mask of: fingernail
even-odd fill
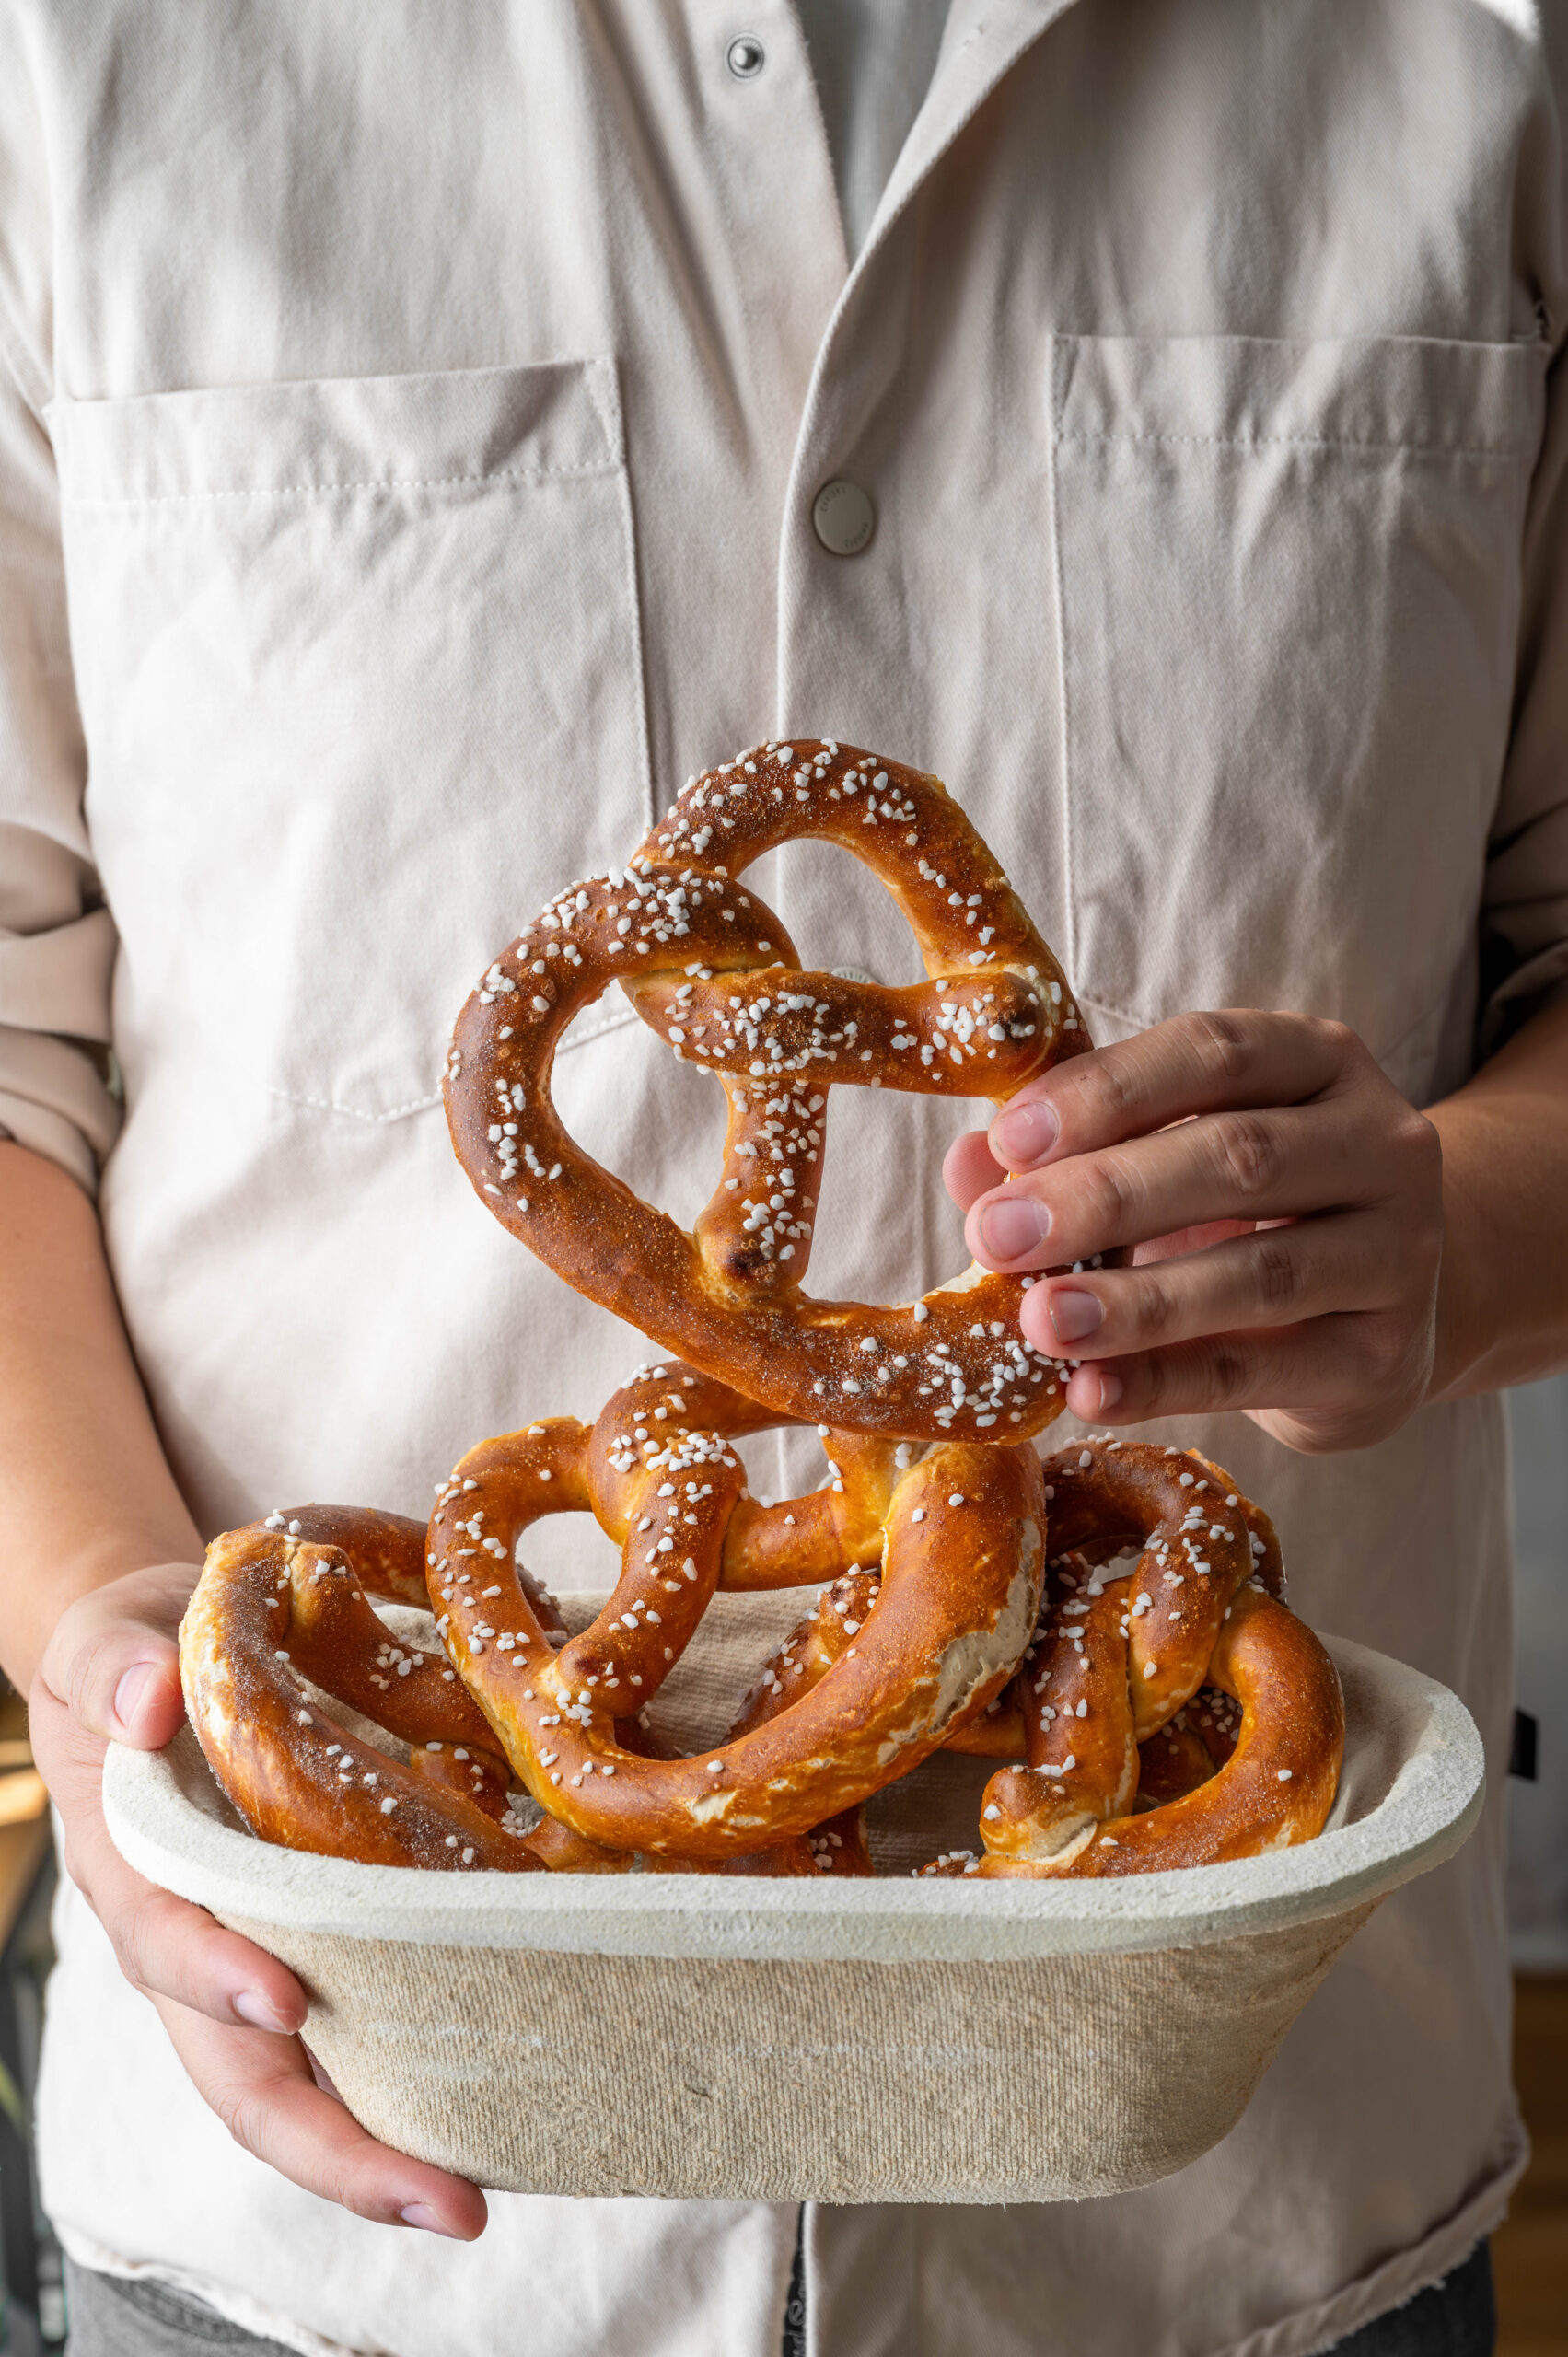
[[[331,2099],[343,2106],[344,2100],[340,2092],[314,2052],[306,2045],[305,2051],[316,2086]]]
[[[153,1664],[142,1662],[132,1666],[123,1673],[116,1687],[113,1707],[115,1716],[122,1725],[129,1724],[153,1670]]]
[[[991,1137],[993,1150],[999,1149],[1006,1167],[1013,1170],[1028,1168],[1043,1157],[1055,1144],[1060,1133],[1060,1120],[1054,1109],[1047,1100],[1016,1106],[1000,1113],[992,1125]]]
[[[1075,1341],[1094,1332],[1104,1322],[1104,1308],[1098,1296],[1074,1289],[1053,1291],[1050,1299],[1050,1315],[1058,1340],[1063,1342]]]
[[[438,2214],[431,2205],[415,2202],[403,2207],[399,2213],[402,2222],[409,2226],[438,2235],[450,2239],[459,2239],[442,2222]]]
[[[1112,1373],[1101,1372],[1099,1378],[1100,1388],[1099,1410],[1102,1413],[1116,1406],[1121,1399],[1124,1387],[1121,1377]]]
[[[287,2034],[290,2026],[284,2021],[267,1999],[260,1991],[246,1990],[236,1993],[230,2000],[233,2012],[248,2025],[276,2033]]]
[[[1050,1233],[1051,1220],[1048,1210],[1028,1199],[1003,1197],[988,1206],[981,1216],[981,1232],[984,1251],[993,1261],[1008,1262],[1039,1250]]]

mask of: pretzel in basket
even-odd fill
[[[855,1853],[836,1821],[935,1750],[1008,1682],[1036,1620],[1043,1562],[1044,1512],[1039,1460],[1030,1448],[946,1442],[916,1464],[910,1446],[826,1429],[830,1487],[771,1508],[749,1498],[734,1437],[781,1420],[690,1367],[665,1365],[640,1372],[589,1427],[556,1418],[480,1446],[459,1464],[431,1518],[426,1573],[446,1649],[523,1783],[574,1834],[613,1852],[697,1863],[739,1859],[808,1836]],[[865,1586],[865,1617],[820,1663],[784,1657],[772,1667],[767,1704],[749,1710],[727,1742],[694,1758],[650,1758],[625,1740],[625,1722],[646,1707],[691,1640],[715,1589],[816,1584],[847,1563],[878,1563],[881,1576]],[[514,1560],[518,1536],[541,1515],[587,1508],[623,1548],[621,1580],[591,1627],[563,1643],[538,1587]]]
[[[1042,1498],[1033,1452],[948,1445],[915,1468],[911,1447],[824,1429],[830,1486],[771,1506],[747,1495],[732,1440],[776,1420],[690,1367],[644,1369],[590,1427],[553,1419],[472,1451],[443,1488],[428,1534],[401,1517],[314,1506],[215,1541],[180,1637],[191,1716],[215,1771],[254,1829],[267,1839],[375,1863],[620,1873],[627,1868],[867,1875],[861,1803],[940,1747],[1010,1760],[987,1786],[981,1820],[986,1855],[953,1852],[926,1872],[999,1875],[1119,1875],[1237,1858],[1313,1837],[1331,1808],[1343,1742],[1342,1702],[1329,1656],[1280,1599],[1281,1559],[1271,1523],[1199,1454],[1109,1440],[1048,1460]],[[690,1761],[672,1755],[645,1713],[716,1588],[753,1589],[829,1582],[761,1673],[723,1744]],[[572,1640],[545,1592],[513,1562],[517,1537],[543,1512],[591,1510],[624,1550],[621,1583],[591,1628]],[[366,1599],[424,1600],[423,1570],[450,1651],[485,1714],[439,1655],[396,1643]],[[407,1767],[336,1722],[316,1688],[412,1744]],[[506,1796],[516,1776],[547,1812],[526,1840]],[[1037,1621],[1042,1513],[1055,1547]]]
[[[543,1865],[507,1812],[505,1767],[484,1719],[441,1654],[399,1645],[371,1608],[368,1595],[423,1607],[424,1528],[405,1517],[340,1507],[308,1505],[229,1533],[214,1542],[180,1630],[180,1667],[189,1715],[217,1780],[257,1835],[293,1848],[382,1864],[458,1870],[524,1870]],[[375,1742],[352,1736],[321,1699],[329,1695],[412,1747],[406,1766]]]
[[[1025,1764],[1000,1769],[987,1786],[981,1817],[984,1860],[949,1857],[936,1870],[995,1875],[1109,1875],[1216,1863],[1303,1841],[1320,1832],[1333,1803],[1343,1748],[1344,1712],[1336,1672],[1321,1644],[1280,1599],[1280,1551],[1271,1523],[1220,1468],[1195,1453],[1111,1440],[1067,1452],[1044,1463],[1051,1554],[1043,1621],[1005,1704],[997,1737],[978,1722],[970,1748],[1022,1747]],[[1143,1549],[1134,1566],[1118,1567],[1131,1545]]]
[[[1044,1504],[1033,1450],[947,1443],[915,1466],[912,1446],[823,1427],[829,1486],[772,1506],[750,1497],[733,1440],[782,1420],[692,1368],[668,1364],[641,1371],[590,1426],[553,1418],[471,1450],[443,1486],[427,1532],[401,1517],[322,1506],[281,1513],[215,1541],[181,1630],[181,1666],[191,1716],[218,1780],[261,1838],[375,1864],[615,1872],[633,1865],[774,1873],[869,1873],[858,1808],[868,1794],[923,1759],[1006,1685],[1037,1619],[1044,1561]],[[755,1590],[830,1584],[763,1671],[725,1742],[692,1759],[672,1755],[645,1715],[718,1587]],[[591,1627],[572,1639],[549,1596],[514,1558],[518,1536],[544,1514],[589,1510],[623,1550],[621,1580]],[[366,1597],[426,1602],[426,1583],[444,1655],[397,1644]],[[412,1745],[407,1766],[336,1722],[318,1689]],[[510,1781],[526,1785],[547,1814],[526,1839],[506,1797]]]
[[[819,1182],[829,1089],[839,1083],[1003,1101],[1040,1072],[1091,1045],[1063,974],[983,842],[938,780],[832,740],[763,745],[694,779],[620,873],[567,889],[493,964],[459,1017],[444,1083],[457,1157],[489,1210],[575,1288],[740,1391],[799,1420],[841,1419],[859,1430],[929,1439],[1024,1440],[1063,1410],[1063,1365],[1019,1339],[1017,1307],[1029,1279],[970,1270],[917,1302],[896,1306],[817,1301],[804,1292]],[[719,1188],[690,1235],[606,1173],[568,1137],[550,1095],[554,1052],[569,1023],[615,981],[677,1053],[723,1080],[730,1108]],[[930,980],[900,989],[807,970],[778,918],[738,882],[747,867],[776,846],[807,836],[838,844],[869,865],[909,919]]]

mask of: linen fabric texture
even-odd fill
[[[632,0],[202,11],[6,0],[0,29],[0,1123],[98,1190],[124,1313],[172,1460],[205,1529],[316,1493],[413,1511],[473,1438],[552,1411],[592,1414],[643,1348],[505,1238],[453,1170],[436,1097],[443,1043],[465,991],[552,891],[626,852],[688,772],[770,731],[832,732],[944,774],[1001,856],[1106,1039],[1196,1004],[1300,1007],[1351,1023],[1417,1104],[1568,976],[1568,643],[1562,12],[1509,1],[954,0],[929,88],[852,269],[800,26],[784,0],[729,18]],[[1346,1459],[1297,1460],[1238,1420],[1183,1425],[1275,1514],[1307,1619],[1414,1662],[1466,1699],[1494,1762],[1494,1805],[1463,1856],[1380,1909],[1310,2003],[1235,2132],[1165,2185],[1082,2206],[964,2212],[813,2207],[804,2235],[815,2351],[959,2357],[981,2313],[998,2355],[1090,2341],[1106,2357],[1303,2357],[1440,2277],[1500,2215],[1525,2147],[1508,2086],[1508,1984],[1499,1887],[1510,1658],[1503,1423],[1496,1400],[1463,1400]],[[78,1900],[65,1894],[41,2109],[46,2198],[77,2258],[179,2280],[288,2345],[442,2357],[515,2336],[520,2283],[538,2355],[772,2351],[796,2227],[788,2207],[497,2202],[487,2238],[462,2252],[345,2218],[250,2162],[203,2111]],[[958,1110],[888,1092],[834,1105],[814,1288],[906,1299],[961,1257],[937,1175]],[[558,1103],[591,1151],[681,1215],[718,1168],[720,1097],[606,1001],[560,1061]],[[809,961],[908,980],[913,958],[889,902],[850,865],[802,845],[757,874]],[[836,476],[868,489],[877,531],[853,561],[817,543],[811,501]],[[738,81],[724,49],[742,30],[764,44],[765,72]],[[784,1448],[757,1487],[814,1478]]]

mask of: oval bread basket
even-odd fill
[[[1480,1814],[1483,1780],[1481,1738],[1459,1701],[1420,1673],[1345,1640],[1329,1640],[1348,1706],[1346,1766],[1330,1828],[1302,1847],[1222,1866],[1087,1883],[910,1879],[908,1864],[974,1840],[977,1794],[992,1763],[938,1756],[871,1805],[876,1879],[818,1882],[696,1875],[452,1875],[357,1864],[260,1844],[233,1817],[188,1729],[159,1755],[110,1747],[103,1789],[111,1835],[134,1867],[250,1936],[297,1972],[311,1999],[307,2038],[356,2118],[385,2142],[496,2189],[578,2196],[968,2202],[1076,2199],[1130,2189],[1182,2167],[1222,2138],[1239,2117],[1291,2021],[1382,1896],[1451,1855]]]

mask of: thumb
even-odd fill
[[[134,1573],[77,1600],[63,1614],[45,1650],[40,1674],[43,1683],[83,1728],[136,1748],[156,1749],[168,1743],[182,1722],[183,1710],[175,1629],[198,1573],[195,1566],[169,1564]]]
[[[86,1724],[134,1748],[159,1749],[170,1740],[184,1717],[177,1648],[167,1640],[160,1640],[156,1653],[136,1648],[140,1657],[122,1666],[118,1657],[110,1659],[107,1673],[113,1680],[113,1692],[107,1722],[85,1713]]]

